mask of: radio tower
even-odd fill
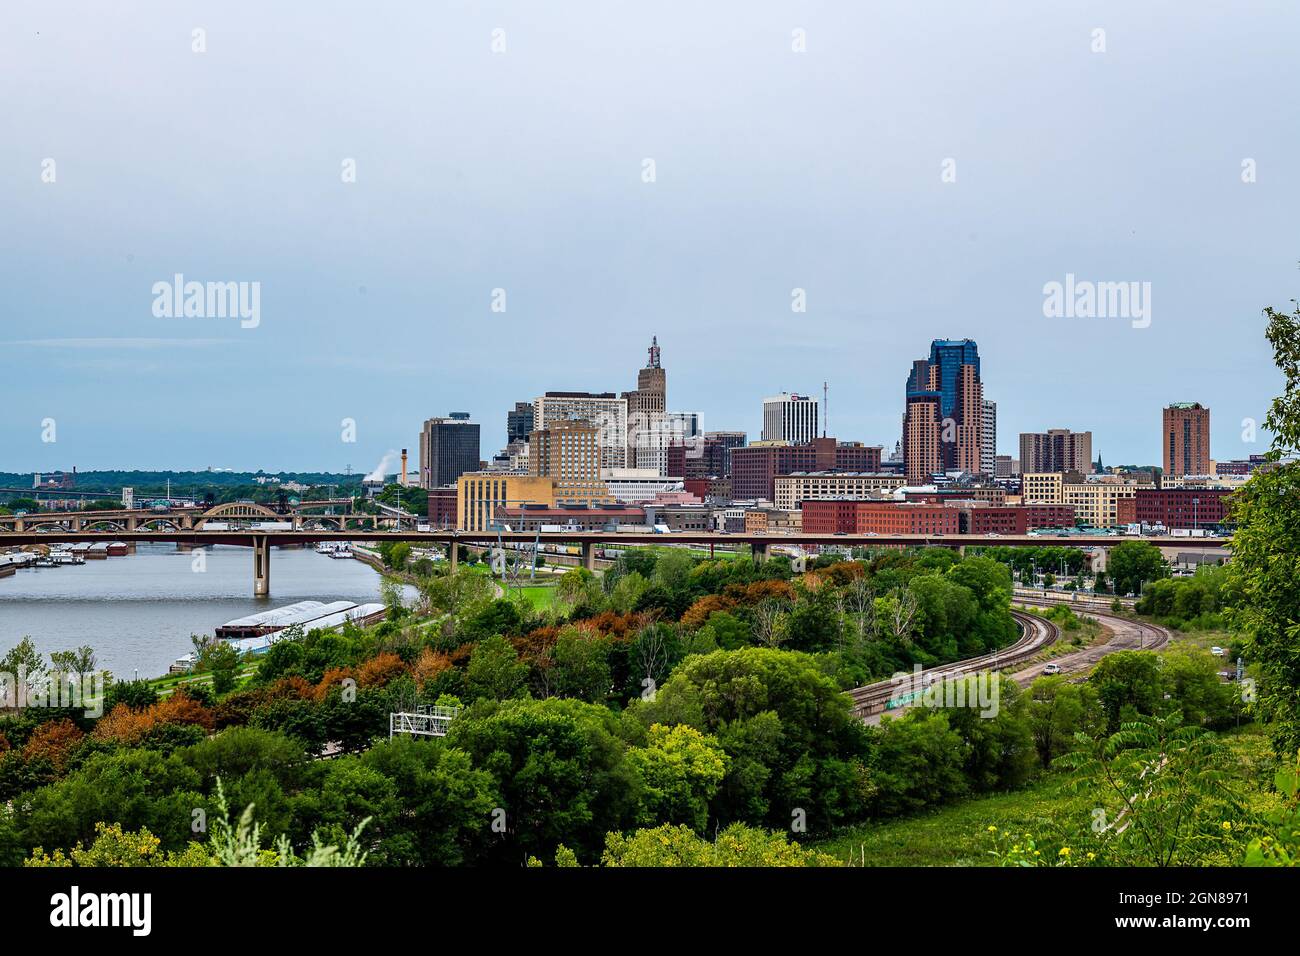
[[[829,416],[828,405],[828,383],[824,380],[823,385],[823,437],[826,437],[828,433],[828,420]]]

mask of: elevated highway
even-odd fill
[[[1145,540],[1166,551],[1186,551],[1186,540],[1163,537],[1040,535],[990,537],[975,535],[856,535],[801,533],[763,534],[735,534],[715,532],[685,532],[666,534],[643,532],[586,531],[527,532],[517,531],[487,531],[349,530],[339,528],[342,517],[294,516],[292,530],[227,527],[217,530],[204,527],[210,521],[232,524],[284,521],[284,516],[257,505],[234,503],[216,507],[191,520],[192,528],[179,527],[175,521],[162,518],[123,527],[114,522],[71,529],[61,522],[41,521],[32,526],[11,524],[0,532],[0,547],[110,540],[129,542],[169,542],[195,547],[230,544],[254,549],[255,595],[269,594],[269,548],[281,545],[300,545],[328,541],[403,541],[427,546],[445,545],[452,568],[456,567],[459,545],[491,546],[498,543],[554,543],[581,547],[584,567],[594,569],[598,550],[632,546],[690,546],[734,549],[748,546],[756,560],[765,560],[775,547],[834,546],[846,548],[880,548],[947,547],[964,554],[968,547],[1076,547],[1111,548],[1128,541]],[[1197,538],[1195,548],[1227,555],[1229,538]]]

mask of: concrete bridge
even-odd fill
[[[1021,535],[991,538],[978,535],[935,535],[745,534],[694,532],[659,534],[643,532],[586,531],[541,532],[493,531],[478,532],[393,530],[382,532],[317,527],[280,530],[129,529],[109,532],[60,528],[0,530],[0,547],[104,540],[108,537],[125,542],[170,542],[186,546],[228,545],[252,547],[254,559],[254,596],[269,596],[270,548],[281,545],[301,545],[327,541],[371,542],[387,541],[446,547],[452,570],[458,563],[457,545],[492,546],[498,542],[528,545],[538,542],[580,546],[583,566],[594,569],[598,551],[633,545],[684,545],[732,550],[747,545],[755,560],[765,560],[775,547],[829,546],[875,548],[947,547],[964,554],[967,547],[1058,547],[1110,549],[1128,541],[1145,541],[1156,546],[1169,558],[1174,553],[1195,550],[1227,558],[1231,538],[1187,538],[1120,536]],[[262,508],[277,521],[284,518]]]
[[[348,524],[375,529],[393,523],[387,515],[353,515],[351,498],[302,502],[291,506],[287,514],[250,502],[230,502],[207,509],[201,506],[176,507],[164,510],[132,509],[30,513],[25,515],[0,515],[0,532],[49,531],[99,531],[117,534],[140,531],[179,531],[202,530],[208,522],[241,524],[288,521],[294,530],[309,530],[315,528],[346,530]],[[348,513],[341,515],[320,515],[311,513],[319,508],[345,507]]]

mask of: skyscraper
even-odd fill
[[[984,399],[982,403],[982,419],[980,471],[988,477],[994,477],[996,473],[997,419],[997,403]]]
[[[1050,429],[1044,433],[1020,433],[1019,444],[1021,470],[1025,473],[1052,473],[1074,471],[1087,474],[1093,470],[1091,455],[1092,432],[1088,431],[1075,433],[1067,429]]]
[[[906,404],[903,426],[903,451],[905,471],[909,482],[921,483],[937,472],[958,470],[972,474],[981,471],[983,419],[983,399],[978,348],[974,340],[940,340],[932,341],[929,358],[915,361],[906,384]]]
[[[611,392],[600,393],[548,391],[534,401],[534,430],[544,429],[553,423],[567,420],[588,422],[599,426],[600,464],[601,469],[627,468],[628,401],[626,397],[619,397]]]
[[[448,418],[432,418],[425,421],[420,435],[419,452],[419,487],[429,489],[455,483],[463,473],[479,470],[480,462],[480,425],[469,421],[469,413],[453,412]]]
[[[526,402],[516,402],[513,410],[507,411],[507,444],[528,440],[534,426],[534,407],[532,403]]]
[[[807,443],[819,436],[818,414],[819,404],[815,398],[785,392],[763,400],[763,423],[761,441],[787,441],[793,443]]]
[[[1164,458],[1164,474],[1169,477],[1180,477],[1186,475],[1210,475],[1210,410],[1199,403],[1175,403],[1163,409],[1163,426],[1162,439]]]
[[[637,389],[622,393],[627,403],[627,463],[629,467],[656,469],[662,475],[666,464],[666,449],[669,442],[666,432],[666,372],[661,365],[660,349],[655,335],[649,348],[647,365],[638,371]]]

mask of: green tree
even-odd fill
[[[603,701],[609,694],[612,686],[609,662],[609,642],[605,637],[574,627],[565,627],[559,634],[553,650],[554,668],[553,678],[555,692],[560,696],[595,702]]]
[[[638,826],[653,826],[660,823],[682,823],[702,833],[708,822],[708,808],[725,775],[728,757],[716,739],[685,725],[671,727],[655,724],[649,728],[646,746],[628,750],[628,762],[639,772],[643,785],[637,817]]]
[[[1118,733],[1121,724],[1133,720],[1136,716],[1156,714],[1162,705],[1164,686],[1157,654],[1146,651],[1121,651],[1107,655],[1097,664],[1088,680],[1096,688],[1106,719],[1107,733]]]
[[[530,856],[549,857],[562,842],[589,860],[595,857],[603,843],[605,832],[622,829],[634,814],[639,783],[637,773],[624,759],[625,743],[618,737],[618,719],[606,707],[552,697],[546,700],[480,701],[450,724],[446,745],[469,753],[472,765],[491,773],[501,798],[500,813],[484,821],[485,851],[501,862],[521,864]]]
[[[1145,583],[1168,577],[1169,568],[1159,548],[1147,542],[1125,541],[1111,549],[1107,562],[1108,571],[1116,594],[1141,594]]]
[[[213,691],[218,695],[224,695],[234,688],[239,661],[239,654],[228,641],[216,641],[207,645],[199,661],[200,668],[209,671],[212,675]]]
[[[785,833],[754,828],[737,823],[721,831],[714,842],[700,838],[687,827],[667,824],[651,829],[640,829],[628,835],[609,833],[601,862],[605,867],[772,867],[843,866],[842,862],[828,854],[806,849],[788,839]]]
[[[1125,723],[1118,732],[1093,739],[1081,737],[1078,748],[1056,760],[1057,765],[1074,772],[1074,788],[1097,802],[1073,843],[1091,847],[1103,863],[1126,866],[1170,866],[1235,861],[1241,852],[1233,823],[1244,817],[1239,779],[1233,771],[1233,756],[1215,736],[1183,725],[1177,713],[1167,717],[1143,716]]]
[[[528,673],[528,666],[520,661],[517,653],[508,640],[498,634],[478,642],[472,651],[467,669],[467,679],[468,687],[474,697],[501,700],[523,695]]]
[[[1045,767],[1073,746],[1076,734],[1083,733],[1093,736],[1105,727],[1104,715],[1099,703],[1096,687],[1090,683],[1073,683],[1064,675],[1047,675],[1033,680],[1029,692],[1028,717],[1040,763]]]
[[[1233,495],[1231,515],[1236,524],[1229,567],[1231,586],[1238,598],[1229,610],[1229,621],[1245,635],[1245,651],[1259,666],[1258,712],[1269,723],[1275,753],[1286,760],[1300,749],[1300,463],[1294,459],[1300,448],[1300,304],[1291,313],[1266,308],[1267,336],[1284,379],[1284,391],[1273,400],[1264,426],[1274,434],[1271,450],[1272,468],[1256,470],[1244,487]]]

